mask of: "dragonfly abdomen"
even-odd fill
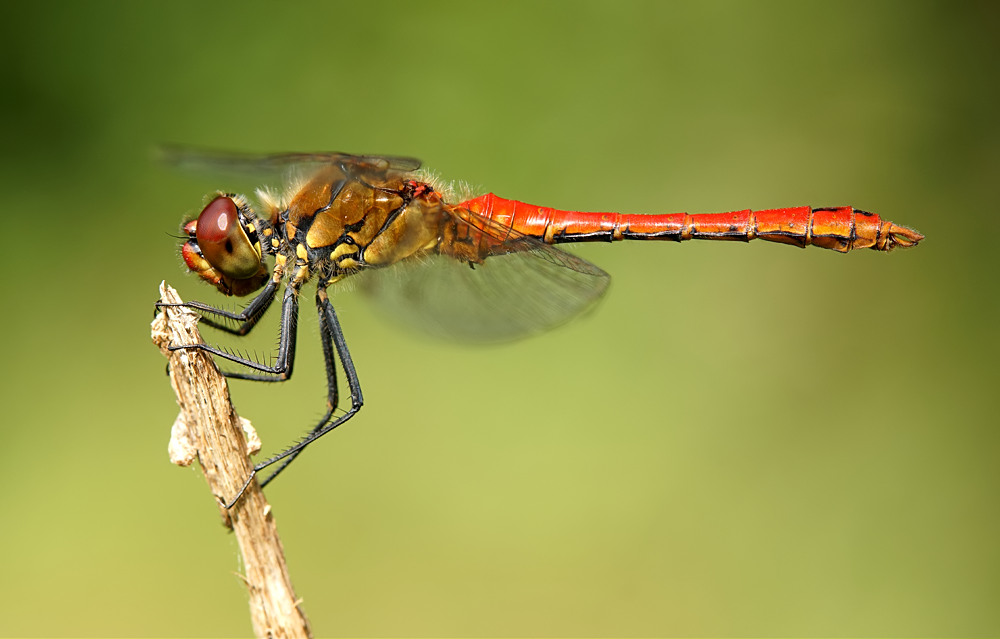
[[[532,205],[488,194],[463,203],[470,210],[551,244],[588,241],[649,240],[685,241],[695,239],[729,241],[747,241],[758,239],[803,247],[811,245],[843,252],[865,248],[888,251],[898,246],[914,246],[923,236],[913,230],[882,219],[877,215],[849,207],[824,208],[798,207],[755,211],[747,210],[723,213],[642,215],[598,212],[567,211]]]

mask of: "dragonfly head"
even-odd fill
[[[220,194],[207,204],[197,219],[187,222],[183,228],[188,238],[182,247],[182,256],[189,269],[227,295],[246,296],[261,288],[268,279],[268,271],[262,257],[262,252],[256,226],[257,220],[243,198],[232,194]]]

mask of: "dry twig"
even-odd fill
[[[244,579],[249,592],[251,618],[256,636],[274,638],[311,637],[310,628],[292,588],[281,544],[270,508],[255,479],[240,499],[228,512],[221,503],[237,494],[252,469],[244,428],[251,436],[251,446],[256,437],[247,421],[238,417],[231,403],[226,382],[210,356],[196,350],[168,351],[169,345],[198,343],[202,341],[197,329],[197,314],[183,307],[171,307],[160,310],[152,324],[153,341],[169,359],[170,377],[181,411],[173,427],[170,446],[171,462],[186,466],[197,458],[226,523],[231,526],[236,536],[245,568]],[[182,303],[176,291],[161,283],[160,300],[169,303]]]

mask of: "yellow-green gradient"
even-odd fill
[[[318,636],[923,636],[1000,634],[1000,531],[997,397],[1000,143],[1000,13],[992,3],[869,2],[265,3],[19,3],[3,10],[0,109],[4,253],[0,451],[0,636],[242,636],[250,633],[234,540],[223,529],[199,473],[169,465],[165,448],[177,407],[148,328],[158,283],[165,278],[187,299],[226,302],[183,270],[173,234],[223,180],[174,174],[148,161],[155,143],[173,142],[244,151],[321,150],[416,155],[443,175],[533,203],[573,209],[691,213],[801,205],[852,205],[920,230],[928,239],[909,252],[841,254],[762,243],[627,243],[574,249],[614,275],[609,295],[593,313],[551,334],[507,346],[468,349],[410,335],[378,316],[359,293],[332,291],[368,402],[359,417],[309,450],[269,491],[299,596]],[[234,400],[272,452],[303,433],[324,407],[322,361],[310,291],[303,309],[296,376],[288,385],[233,384]],[[263,353],[274,345],[273,317],[248,346]]]

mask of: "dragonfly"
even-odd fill
[[[167,161],[186,168],[255,175],[281,175],[287,184],[281,192],[268,187],[256,190],[257,210],[246,196],[224,191],[211,194],[198,217],[183,224],[181,254],[188,269],[226,296],[254,297],[238,312],[195,301],[181,304],[199,313],[203,324],[240,337],[248,334],[274,302],[283,283],[277,351],[267,362],[205,343],[172,345],[170,350],[199,349],[238,367],[223,373],[230,378],[270,382],[287,381],[293,373],[300,297],[303,287],[313,279],[327,386],[325,414],[303,437],[255,466],[238,494],[225,507],[232,507],[261,470],[274,467],[260,485],[267,486],[310,444],[354,417],[365,403],[357,373],[327,288],[353,278],[395,315],[411,318],[430,333],[462,341],[497,341],[515,339],[556,327],[591,307],[607,289],[610,275],[590,262],[555,246],[562,243],[638,240],[684,241],[691,240],[749,241],[757,239],[803,247],[811,245],[844,253],[865,248],[886,252],[916,245],[924,237],[914,230],[852,207],[811,208],[807,206],[701,214],[631,214],[561,210],[498,197],[493,193],[472,197],[459,195],[423,170],[417,158],[337,153],[298,153],[247,155],[174,148],[165,151]],[[338,362],[348,386],[349,407],[339,412]]]

